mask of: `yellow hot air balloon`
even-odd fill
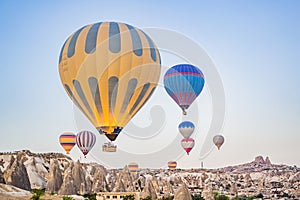
[[[127,24],[114,22],[100,22],[82,27],[74,33],[67,39],[62,48],[59,59],[59,71],[61,80],[64,87],[69,96],[77,107],[81,110],[97,129],[100,133],[104,133],[111,141],[114,141],[122,129],[147,101],[152,94],[156,87],[159,79],[161,67],[159,51],[149,36],[139,29]]]

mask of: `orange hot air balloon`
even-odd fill
[[[177,162],[175,161],[169,161],[168,164],[169,169],[172,171],[174,171],[175,170],[177,166]]]
[[[60,143],[62,147],[63,147],[67,154],[69,154],[69,153],[75,145],[76,143],[76,135],[71,132],[64,132],[64,133],[60,135],[59,140]]]
[[[138,168],[138,164],[134,162],[128,164],[128,168],[130,172],[137,172]]]

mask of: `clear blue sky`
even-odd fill
[[[43,1],[7,1],[0,1],[1,46],[0,50],[1,62],[0,72],[1,76],[0,133],[0,151],[15,150],[27,148],[37,152],[62,151],[57,142],[58,135],[63,131],[76,129],[72,104],[60,83],[57,64],[61,46],[68,36],[83,25],[100,21],[121,21],[140,28],[151,27],[160,27],[177,31],[191,38],[205,48],[215,63],[223,81],[226,98],[226,118],[224,128],[226,142],[221,152],[214,151],[205,161],[207,167],[216,167],[235,164],[251,160],[257,155],[270,156],[272,162],[300,165],[300,122],[300,60],[300,1],[196,1],[192,3],[168,1],[62,1],[55,0]],[[182,159],[181,167],[195,167],[200,165],[195,152],[191,157]],[[143,114],[146,118],[149,114],[146,108]],[[76,158],[76,152],[71,155]]]

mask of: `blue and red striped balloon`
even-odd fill
[[[167,92],[175,102],[179,105],[182,110],[184,115],[186,115],[186,111],[189,107],[194,101],[201,92],[204,86],[205,81],[204,76],[200,69],[190,64],[180,64],[174,66],[167,71],[164,76],[164,86]]]

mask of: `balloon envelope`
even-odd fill
[[[134,162],[128,164],[128,168],[130,172],[137,172],[138,168],[138,164]]]
[[[195,128],[194,124],[192,122],[188,121],[183,121],[185,122],[180,123],[178,127],[179,131],[182,135],[185,138],[189,138],[192,134]]]
[[[73,102],[100,132],[105,134],[109,140],[114,141],[123,128],[148,100],[153,93],[157,85],[159,79],[161,66],[159,52],[154,43],[148,35],[141,30],[127,24],[115,22],[100,22],[82,27],[70,36],[65,42],[61,50],[59,58],[59,72],[62,83],[66,91]]]
[[[168,166],[171,171],[175,170],[177,166],[177,162],[175,161],[169,161],[168,164]]]
[[[183,111],[183,114],[186,114],[186,111],[193,102],[201,92],[204,86],[204,76],[200,69],[192,65],[188,64],[180,64],[174,66],[167,71],[164,76],[164,86],[166,90],[169,95],[180,107]]]
[[[76,143],[77,145],[84,155],[87,155],[89,152],[93,147],[96,141],[96,137],[92,132],[86,131],[82,131],[78,133],[76,137]]]
[[[60,135],[59,140],[60,143],[62,147],[63,147],[67,154],[69,154],[69,153],[75,145],[76,143],[76,135],[71,132],[64,132],[64,133]]]
[[[222,145],[223,145],[224,141],[224,137],[221,135],[216,135],[215,137],[214,135],[213,142],[217,147],[219,150]]]
[[[190,138],[185,138],[181,140],[181,145],[183,148],[187,153],[189,155],[190,152],[193,148],[195,143],[194,139]]]

